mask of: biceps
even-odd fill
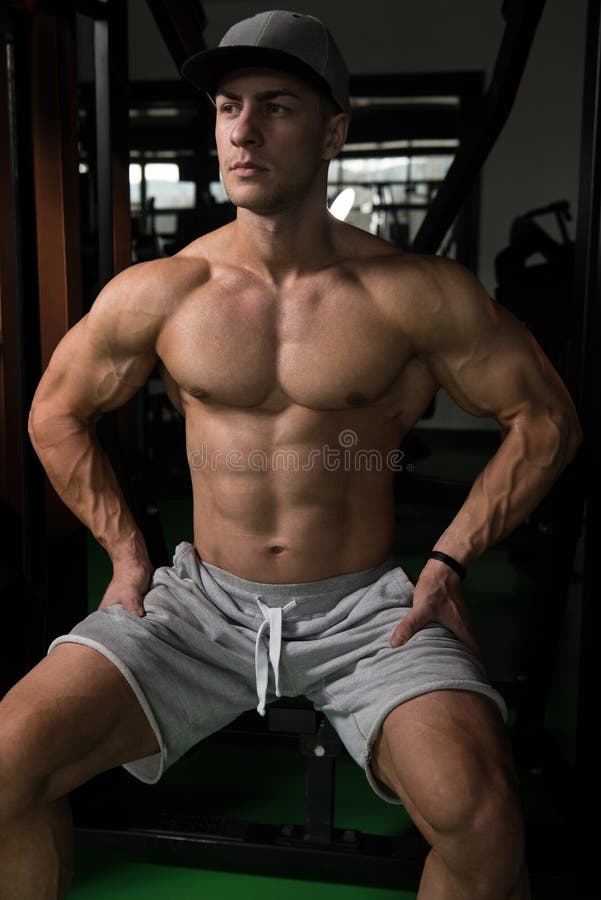
[[[147,380],[156,362],[156,355],[152,352],[123,354],[113,347],[99,347],[90,340],[83,320],[66,334],[57,347],[44,374],[36,392],[33,405],[40,413],[51,414],[53,410],[70,414],[82,421],[89,422],[96,420],[103,414],[125,404]]]
[[[435,375],[458,405],[473,415],[480,417],[493,417],[505,428],[509,428],[520,415],[531,415],[563,413],[572,403],[561,379],[530,332],[504,310],[500,310],[496,326],[471,344],[470,348],[459,348],[443,355],[433,355],[427,362]]]

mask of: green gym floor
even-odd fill
[[[142,807],[219,818],[280,824],[302,824],[304,815],[305,762],[296,749],[243,746],[206,742],[168,771],[158,785],[144,786],[127,775],[132,802]],[[69,897],[73,900],[174,900],[247,898],[303,900],[403,900],[415,897],[415,893],[389,889],[181,867],[144,861],[132,852],[94,847],[77,847],[75,879]],[[530,579],[508,562],[506,552],[494,548],[472,566],[463,590],[477,634],[487,654],[488,671],[493,680],[510,680],[519,670],[519,657],[527,616]],[[398,835],[413,828],[402,808],[385,804],[370,789],[363,772],[348,756],[336,762],[335,827],[383,835]],[[564,625],[565,641],[559,652],[556,675],[552,684],[547,725],[567,758],[573,753],[575,708],[575,672],[577,623],[573,621],[579,602],[578,561],[567,606],[572,610]],[[491,453],[477,441],[437,442],[437,435],[426,435],[431,455],[417,463],[418,471],[471,482]],[[549,823],[560,833],[570,828],[552,800],[528,777],[522,786],[527,819]],[[191,509],[189,500],[171,500],[160,503],[161,519],[170,552],[180,540],[192,540]],[[92,538],[89,543],[89,608],[95,610],[110,576],[110,563]],[[398,553],[397,561],[415,577],[424,561],[424,553]],[[399,516],[427,517],[435,522],[441,510],[399,506]],[[533,898],[583,900],[585,895],[575,891],[552,893],[547,889]],[[442,512],[441,531],[445,523]]]

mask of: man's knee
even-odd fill
[[[405,797],[408,811],[432,847],[448,865],[449,871],[455,874],[461,883],[469,886],[470,897],[476,900],[511,897],[524,872],[524,833],[521,803],[512,768],[498,760],[485,759],[464,749],[454,755],[453,763],[436,773],[429,769],[420,785],[414,780],[409,791],[404,783],[393,775],[394,788],[401,798]],[[393,750],[389,758],[395,759]]]
[[[399,706],[386,717],[374,748],[373,768],[377,776],[379,770],[383,780],[397,791],[401,800],[418,814],[426,825],[438,833],[451,834],[470,830],[484,821],[488,823],[521,820],[518,786],[509,741],[497,713],[487,699],[465,692],[433,692]]]
[[[69,732],[59,714],[62,705],[61,692],[46,690],[47,682],[40,678],[36,667],[9,690],[0,703],[0,797],[0,821],[13,820],[65,794],[50,796],[49,788],[55,772],[71,762],[76,750],[69,743]]]
[[[39,762],[41,749],[35,739],[30,728],[23,727],[24,718],[16,719],[0,704],[0,796],[3,800],[0,804],[0,827],[18,819],[45,802],[45,789],[48,780],[47,775],[40,768]]]
[[[493,842],[498,834],[509,828],[516,833],[521,829],[521,808],[513,776],[509,770],[489,760],[483,760],[476,755],[465,752],[446,773],[440,773],[440,777],[432,779],[429,789],[425,787],[425,795],[421,807],[421,814],[436,833],[442,835],[465,834],[488,834]]]
[[[498,819],[514,813],[519,804],[515,778],[510,765],[499,759],[491,759],[479,752],[458,745],[458,741],[450,741],[445,753],[429,754],[427,745],[418,747],[419,753],[414,752],[416,747],[398,746],[393,732],[384,727],[374,743],[371,767],[375,775],[398,794],[403,803],[413,808],[428,825],[438,833],[452,833],[465,830],[483,819]]]
[[[6,785],[11,777],[18,777],[20,805],[30,796],[37,802],[51,802],[64,796],[102,771],[158,752],[158,741],[134,692],[119,670],[100,653],[93,649],[73,643],[60,644],[14,687],[0,703],[0,777]]]

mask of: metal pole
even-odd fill
[[[584,458],[584,489],[586,493],[583,582],[580,643],[578,712],[576,742],[576,775],[578,797],[592,797],[594,777],[598,770],[595,736],[598,716],[596,635],[599,626],[598,569],[599,542],[601,534],[601,518],[599,461],[601,456],[601,257],[601,14],[598,0],[589,0],[587,26],[583,106],[574,303],[576,315],[580,315],[578,340],[581,350],[580,358],[573,360],[573,394],[581,416],[585,438],[582,450]],[[589,839],[593,851],[593,834],[585,827],[581,828],[583,841]]]
[[[96,173],[98,229],[98,283],[100,289],[113,277],[114,271],[113,245],[112,236],[113,212],[111,149],[110,82],[108,0],[100,0],[106,8],[106,18],[94,20],[94,49],[96,120]]]
[[[1,423],[0,428],[2,471],[0,497],[3,520],[3,541],[2,564],[5,572],[1,593],[7,617],[0,646],[0,695],[36,663],[43,651],[44,615],[40,586],[44,582],[43,475],[27,434],[27,418],[32,396],[40,374],[38,318],[35,314],[38,294],[34,208],[33,163],[31,152],[31,131],[28,46],[29,20],[27,15],[0,5],[0,195],[2,199],[0,218],[2,238],[0,249],[0,319],[2,335],[2,352],[0,358]]]

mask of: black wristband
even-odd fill
[[[428,559],[435,559],[444,563],[454,570],[459,576],[462,581],[465,578],[467,573],[464,567],[456,560],[454,558],[443,552],[434,550],[429,555]]]

